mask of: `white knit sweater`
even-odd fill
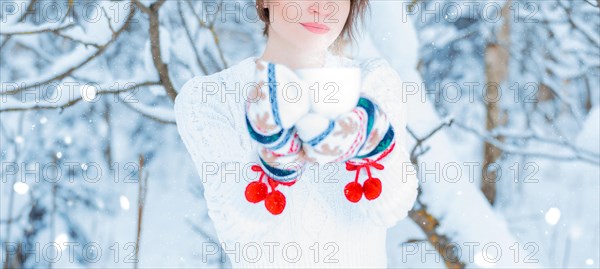
[[[204,187],[209,216],[213,221],[218,234],[219,243],[235,268],[385,268],[387,264],[386,247],[386,230],[406,217],[416,200],[418,181],[405,146],[407,108],[402,98],[402,86],[398,75],[383,58],[374,58],[360,62],[328,53],[325,66],[360,66],[363,71],[363,91],[379,104],[388,117],[396,132],[397,146],[383,163],[385,170],[373,170],[373,175],[382,181],[382,192],[380,198],[373,200],[362,199],[357,203],[351,203],[345,197],[343,191],[345,185],[354,180],[355,172],[345,170],[345,163],[308,164],[297,183],[292,186],[281,186],[277,188],[286,196],[287,204],[283,214],[274,215],[265,210],[263,203],[251,204],[245,198],[244,191],[249,182],[257,180],[257,174],[249,169],[257,162],[257,143],[251,139],[246,127],[244,109],[245,98],[252,85],[256,57],[249,57],[234,66],[213,75],[196,77],[188,81],[179,92],[174,105],[178,130],[187,149],[191,156]]]

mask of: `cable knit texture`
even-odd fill
[[[346,170],[345,163],[307,164],[294,186],[282,186],[277,189],[286,196],[287,204],[282,214],[274,215],[265,210],[264,205],[250,203],[245,199],[244,192],[247,184],[258,179],[258,174],[250,169],[259,162],[257,152],[259,144],[251,138],[246,128],[245,101],[254,85],[255,63],[256,57],[249,57],[234,66],[212,75],[195,77],[187,82],[180,91],[175,101],[175,111],[178,131],[194,163],[203,186],[209,214],[217,230],[219,242],[235,268],[383,268],[387,267],[386,244],[386,229],[405,218],[416,200],[418,181],[405,147],[407,110],[403,99],[401,81],[396,71],[382,57],[359,61],[328,54],[324,66],[359,66],[362,71],[363,87],[361,92],[376,102],[386,114],[396,133],[396,146],[390,154],[380,162],[386,168],[382,170],[372,169],[372,175],[382,181],[382,194],[375,200],[362,199],[357,203],[351,203],[343,196],[344,185],[354,180],[355,172]],[[366,172],[362,171],[360,177],[366,179]]]

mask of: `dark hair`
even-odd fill
[[[366,10],[369,8],[369,0],[350,0],[350,10],[345,24],[342,31],[330,48],[334,53],[339,54],[343,51],[344,47],[350,42],[356,42],[356,28],[358,25],[358,17],[364,24],[364,18]],[[268,37],[268,31],[270,20],[268,8],[263,8],[263,4],[265,0],[256,0],[256,6],[258,15],[261,21],[265,23],[263,30],[263,36]]]

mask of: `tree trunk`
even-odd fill
[[[511,0],[507,0],[502,10],[503,24],[496,35],[496,40],[487,44],[485,56],[485,73],[487,82],[485,92],[486,117],[486,130],[490,131],[505,123],[505,118],[501,110],[499,97],[501,94],[500,87],[507,77],[509,60],[510,56],[509,52],[510,40],[510,10]],[[487,141],[484,144],[484,159],[482,171],[482,180],[481,189],[489,202],[493,205],[496,198],[496,189],[497,173],[494,168],[498,166],[493,164],[500,158],[502,151]],[[498,140],[503,141],[503,137],[497,137]]]

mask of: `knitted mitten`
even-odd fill
[[[301,99],[291,99],[286,95],[291,87],[300,87],[295,90],[304,89],[301,80],[289,69],[282,65],[256,60],[256,76],[257,84],[248,95],[245,108],[247,128],[252,139],[259,143],[259,164],[251,167],[253,171],[260,173],[259,179],[248,184],[245,194],[248,201],[254,203],[265,201],[265,206],[269,212],[275,215],[281,214],[285,207],[286,199],[282,192],[275,189],[280,185],[291,186],[297,181],[304,163],[301,144],[297,131],[294,125],[309,109],[309,101],[306,94],[300,94]]]
[[[346,161],[346,169],[349,171],[356,171],[355,180],[347,184],[344,189],[344,194],[348,200],[355,203],[359,201],[364,193],[365,199],[372,200],[378,198],[382,191],[382,183],[380,179],[372,176],[371,167],[381,171],[385,168],[382,163],[395,147],[395,135],[393,126],[390,123],[386,115],[377,104],[371,101],[373,105],[373,110],[374,116],[368,118],[367,129],[367,138],[365,142],[358,151],[351,159]],[[358,181],[360,173],[362,168],[366,169],[367,177],[361,185]]]
[[[381,170],[385,167],[379,162],[391,152],[395,145],[394,129],[388,120],[386,115],[374,101],[363,95],[359,100],[358,105],[350,112],[344,113],[334,120],[329,121],[327,129],[318,134],[312,133],[308,136],[303,134],[311,132],[304,129],[305,124],[298,124],[297,128],[302,142],[306,160],[310,162],[324,163],[331,162],[346,162],[346,169],[350,171],[357,171],[354,181],[347,184],[344,189],[344,194],[349,201],[356,203],[361,199],[363,193],[368,200],[373,200],[380,195],[382,188],[381,181],[371,175],[371,167]],[[360,171],[365,167],[368,177],[362,185],[358,182]],[[315,118],[322,119],[309,114],[301,119],[300,123],[308,119],[315,121]]]

